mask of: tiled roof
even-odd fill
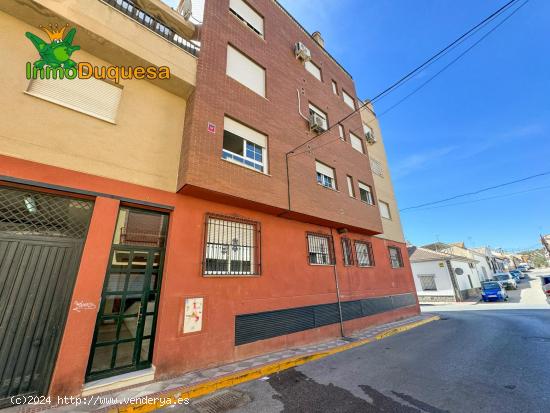
[[[436,261],[447,260],[451,259],[464,261],[477,262],[474,260],[470,259],[466,257],[446,253],[442,252],[438,252],[433,250],[421,247],[412,246],[408,247],[408,251],[409,257],[411,262],[432,261]]]

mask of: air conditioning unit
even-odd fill
[[[376,141],[376,139],[371,131],[366,131],[365,134],[366,141],[370,144],[374,144]]]
[[[297,59],[300,59],[305,62],[306,61],[310,61],[311,59],[311,53],[309,49],[301,42],[297,42],[295,46],[295,55]]]
[[[316,113],[310,113],[310,129],[315,132],[317,133],[321,133],[326,131],[327,129],[327,124],[326,119]]]

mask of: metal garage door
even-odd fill
[[[72,292],[83,244],[87,231],[93,206],[93,202],[4,187],[0,187],[0,407],[8,406],[10,397],[16,395],[43,395],[47,390],[55,361]]]

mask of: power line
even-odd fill
[[[548,189],[550,189],[550,185],[546,185],[548,186],[544,186],[528,189],[529,190],[520,191],[498,195],[490,197],[476,199],[468,201],[460,202],[456,203],[437,206],[433,206],[424,208],[416,209],[416,211],[424,211],[428,210],[444,208],[448,207],[468,204],[475,203],[488,200],[500,199],[527,193]]]
[[[319,134],[307,140],[291,150],[286,154],[291,154],[297,149],[327,133],[338,125],[345,121],[355,114],[361,111],[361,109],[366,108],[370,110],[368,104],[380,99],[410,79],[415,74],[422,70],[441,57],[448,51],[467,38],[481,27],[494,19],[519,0],[510,0],[510,1],[477,24],[427,60],[423,63],[411,71],[406,75],[378,94],[372,99],[367,101],[349,114]]]
[[[507,186],[540,177],[550,175],[550,171],[545,172],[533,175],[527,177],[504,183],[485,188],[475,191],[461,194],[457,195],[444,199],[430,202],[401,209],[400,212],[408,210],[421,208],[427,206],[438,204],[460,198],[468,196],[476,195],[480,193],[495,189],[501,188]]]
[[[414,90],[382,113],[378,115],[371,111],[377,120],[379,119],[398,106],[413,95],[419,91],[459,60],[463,57],[491,34],[518,11],[530,1],[527,0],[514,10],[494,27],[458,56]],[[430,63],[419,66],[425,68],[433,63],[453,48],[479,30],[485,25],[502,13],[514,3],[519,0],[512,0],[492,15],[463,35],[449,46],[445,48],[429,60]],[[330,140],[312,149],[310,148],[297,153],[293,151],[319,137],[347,119],[358,111],[355,111],[329,128],[324,132],[314,137],[303,143],[290,152],[292,156],[297,156],[315,149],[319,149],[327,145],[342,139],[340,138]],[[366,105],[376,99],[380,99],[388,95],[383,93],[378,94],[375,98],[369,101],[358,109],[359,111],[365,106],[370,110]],[[410,79],[409,74],[393,85],[401,84],[393,88],[394,91],[405,82],[405,79]],[[350,130],[351,133],[358,133],[362,128]],[[436,60],[434,57],[439,56]]]

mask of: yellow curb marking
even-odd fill
[[[179,390],[165,393],[155,397],[164,399],[162,401],[158,400],[153,403],[128,405],[118,406],[110,410],[109,413],[142,413],[151,412],[161,408],[167,407],[171,404],[176,404],[179,399],[192,399],[200,397],[221,389],[234,386],[239,384],[257,379],[320,359],[388,337],[423,325],[441,319],[438,315],[429,318],[387,330],[373,337],[330,349],[325,351],[307,355],[298,356],[287,359],[265,366],[236,373],[231,374],[205,383],[201,383],[183,390]]]

